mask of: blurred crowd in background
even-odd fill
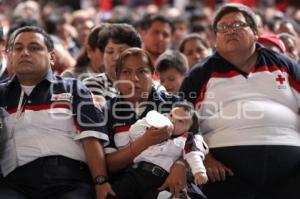
[[[55,43],[55,48],[58,58],[53,70],[57,74],[61,74],[66,70],[70,70],[79,65],[92,65],[89,60],[90,56],[87,49],[95,50],[96,46],[89,46],[87,38],[91,28],[105,22],[112,23],[127,23],[133,25],[139,33],[143,30],[145,17],[152,14],[160,14],[172,21],[174,28],[171,32],[171,35],[157,42],[165,43],[158,55],[162,54],[165,50],[170,49],[178,50],[186,55],[190,69],[197,62],[210,54],[214,48],[214,34],[211,25],[215,10],[221,5],[228,2],[235,2],[244,4],[252,7],[257,15],[257,20],[259,28],[259,35],[263,36],[258,40],[266,46],[278,51],[286,54],[299,62],[299,54],[300,12],[299,8],[300,2],[295,0],[213,0],[131,0],[49,0],[28,1],[14,0],[0,0],[0,22],[4,31],[0,34],[1,42],[2,54],[5,58],[5,50],[11,33],[19,27],[27,25],[35,25],[43,27],[52,37]],[[151,52],[151,49],[147,49],[147,38],[141,34],[145,49]],[[188,40],[196,41],[198,47],[189,47]],[[104,68],[99,66],[98,69],[94,67],[93,72],[104,72]],[[195,34],[190,38],[186,38],[190,34]]]

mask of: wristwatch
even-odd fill
[[[108,177],[103,175],[98,175],[93,178],[93,183],[96,185],[101,185],[107,182],[108,182]]]

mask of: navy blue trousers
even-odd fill
[[[92,184],[92,179],[88,168],[86,164],[78,161],[61,156],[49,156],[47,157],[39,158],[29,163],[19,167],[13,171],[7,176],[1,180],[0,189],[0,198],[7,199],[95,199],[95,194],[94,187]]]
[[[209,182],[203,186],[203,191],[208,199],[300,199],[300,147],[292,146],[237,146],[235,147],[226,147],[210,149],[210,152],[215,158],[231,168],[235,175],[232,177],[227,176],[226,180],[222,182]]]

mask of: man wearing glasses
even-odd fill
[[[225,4],[217,12],[213,22],[213,26],[216,37],[216,51],[212,56],[198,64],[185,79],[181,87],[181,91],[189,102],[193,103],[200,115],[200,128],[211,152],[204,158],[209,181],[204,187],[204,192],[209,199],[278,199],[282,198],[295,199],[300,198],[300,127],[299,123],[300,87],[300,69],[297,63],[284,55],[265,48],[257,42],[257,27],[254,13],[246,6],[239,4]]]

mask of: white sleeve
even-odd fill
[[[204,168],[203,160],[201,156],[201,154],[199,154],[199,151],[193,151],[187,154],[185,154],[184,158],[188,163],[190,167],[193,174],[194,176],[195,174],[196,173],[201,172],[205,173],[206,171],[205,166]]]
[[[197,150],[189,151],[191,152],[184,153],[184,158],[188,163],[192,171],[193,175],[198,172],[206,172],[206,170],[203,163],[205,156],[209,151],[208,147],[203,138],[201,135],[198,134],[193,136],[193,141],[195,145]]]

